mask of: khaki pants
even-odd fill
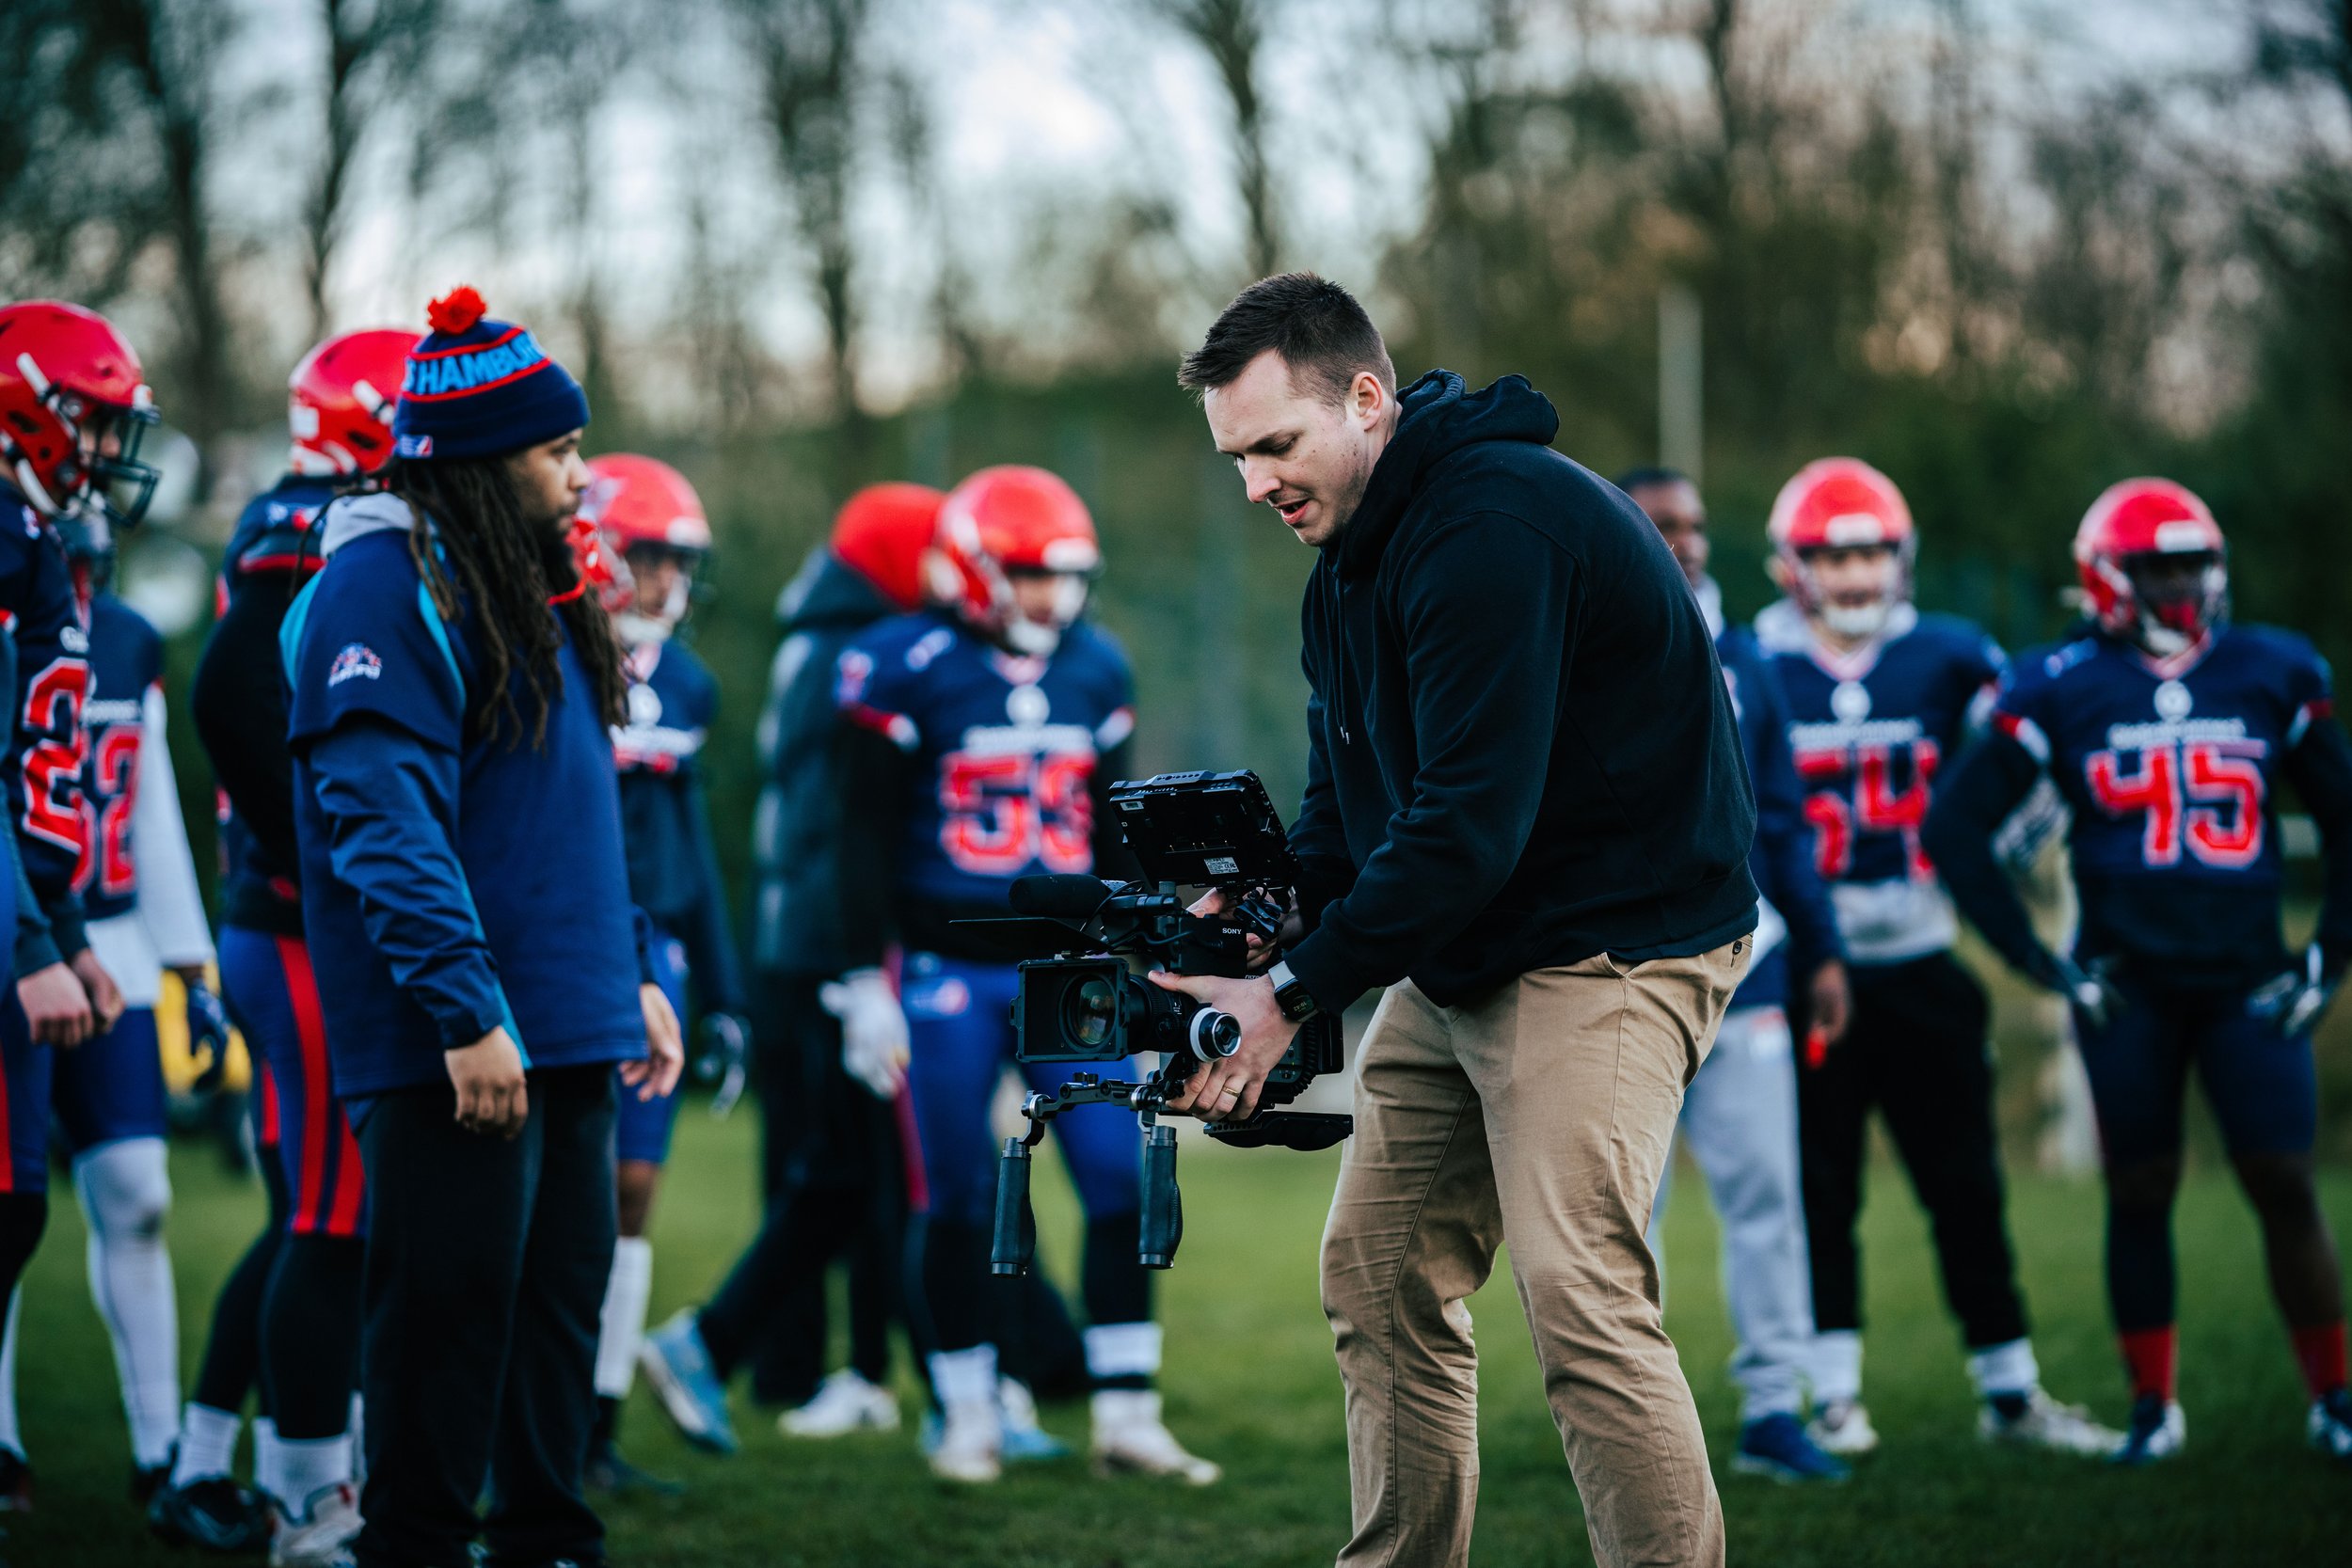
[[[1703,956],[1627,965],[1606,957],[1525,974],[1473,1007],[1440,1008],[1408,982],[1389,990],[1361,1045],[1356,1120],[1324,1240],[1321,1286],[1345,1389],[1354,1534],[1339,1562],[1418,1567],[1466,1562],[1477,1494],[1476,1359],[1466,1299],[1488,1278],[1499,1244],[1509,1241],[1511,1266],[1599,1565],[1722,1563],[1724,1525],[1694,1405],[1661,1317],[1659,1272],[1644,1238],[1686,1086],[1698,1070],[1750,956],[1744,937]]]

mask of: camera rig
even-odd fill
[[[1004,1140],[999,1165],[991,1270],[997,1275],[1025,1274],[1036,1243],[1028,1193],[1032,1151],[1055,1116],[1084,1105],[1109,1104],[1136,1113],[1144,1132],[1140,1262],[1151,1269],[1170,1267],[1183,1233],[1174,1130],[1157,1117],[1204,1062],[1238,1050],[1242,1030],[1234,1018],[1145,980],[1137,970],[1161,968],[1178,975],[1246,976],[1251,934],[1271,944],[1295,894],[1299,867],[1261,780],[1247,771],[1175,773],[1111,786],[1110,806],[1145,876],[1132,884],[1070,875],[1024,878],[1011,887],[1012,919],[959,922],[960,927],[1021,961],[1014,1014],[1016,1059],[1027,1064],[1112,1062],[1150,1051],[1161,1053],[1158,1068],[1137,1084],[1077,1070],[1054,1093],[1032,1093],[1023,1104],[1026,1132]],[[1352,1117],[1283,1110],[1319,1075],[1342,1066],[1341,1021],[1332,1014],[1308,1018],[1262,1085],[1257,1110],[1247,1121],[1207,1124],[1206,1135],[1234,1147],[1322,1149],[1351,1134]],[[1191,914],[1180,888],[1210,888],[1223,894],[1226,917]]]

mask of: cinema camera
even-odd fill
[[[1007,1138],[1000,1157],[991,1270],[997,1275],[1025,1274],[1036,1244],[1029,1194],[1032,1151],[1054,1116],[1084,1104],[1111,1104],[1137,1114],[1145,1134],[1140,1262],[1151,1269],[1170,1267],[1183,1233],[1174,1130],[1156,1117],[1206,1059],[1230,1055],[1240,1046],[1241,1027],[1234,1018],[1145,980],[1140,972],[1159,968],[1180,975],[1244,976],[1250,933],[1271,943],[1294,895],[1300,870],[1263,785],[1253,772],[1192,772],[1113,784],[1109,798],[1125,842],[1143,865],[1143,881],[1115,884],[1084,875],[1022,878],[1009,890],[1014,919],[958,922],[961,928],[1021,961],[1014,1012],[1016,1059],[1025,1064],[1109,1062],[1146,1053],[1161,1053],[1158,1069],[1137,1085],[1077,1071],[1056,1093],[1032,1093],[1023,1104],[1026,1133]],[[1353,1132],[1351,1117],[1284,1111],[1317,1076],[1342,1065],[1340,1020],[1321,1012],[1307,1020],[1263,1084],[1257,1112],[1246,1121],[1209,1124],[1207,1135],[1236,1148],[1327,1148]],[[1189,913],[1181,888],[1218,889],[1230,912],[1224,919]]]

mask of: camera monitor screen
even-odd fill
[[[1148,880],[1195,886],[1260,884],[1291,887],[1299,875],[1280,820],[1262,783],[1253,772],[1161,774],[1144,781],[1114,784],[1109,796],[1126,844],[1137,855]]]

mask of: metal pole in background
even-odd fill
[[[1673,281],[1661,286],[1659,297],[1659,461],[1664,466],[1680,471],[1703,484],[1702,307],[1696,293],[1686,285]]]

